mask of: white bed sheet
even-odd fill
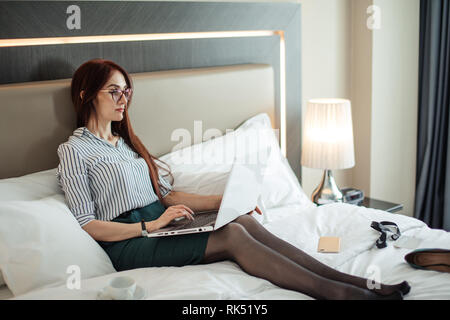
[[[370,227],[371,221],[381,221],[388,220],[397,223],[404,235],[414,235],[423,239],[420,248],[441,248],[450,249],[450,232],[430,229],[422,221],[398,214],[340,203],[323,206],[305,209],[298,206],[282,207],[268,210],[268,221],[264,226],[279,237],[300,248],[327,265],[344,272],[365,277],[373,277],[375,269],[383,283],[390,284],[408,280],[412,288],[406,299],[450,299],[450,274],[441,272],[417,270],[409,266],[404,260],[404,256],[412,250],[395,248],[392,241],[388,241],[388,248],[378,249],[373,245],[380,234]],[[82,280],[80,289],[69,289],[64,285],[43,288],[14,298],[15,299],[96,299],[98,291],[107,284],[108,279],[119,275],[128,275],[134,277],[139,285],[147,291],[146,299],[270,299],[312,299],[306,295],[294,291],[282,289],[265,280],[251,276],[242,271],[237,264],[227,261],[204,265],[176,267],[145,268],[125,271],[94,278]],[[320,236],[341,236],[341,252],[336,254],[317,253],[317,244]]]

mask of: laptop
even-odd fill
[[[230,174],[227,180],[221,204],[218,210],[199,211],[193,213],[194,220],[184,218],[178,221],[173,220],[167,226],[149,233],[146,237],[157,237],[196,233],[203,232],[209,232],[220,228],[232,221],[238,217],[254,210],[258,204],[262,191],[263,175],[262,166],[258,164],[251,164],[241,163],[234,161]]]

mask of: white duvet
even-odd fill
[[[268,221],[263,225],[272,233],[307,252],[320,261],[343,272],[368,278],[378,276],[382,283],[392,284],[407,280],[411,286],[411,291],[404,299],[450,299],[450,273],[412,269],[405,261],[404,256],[412,250],[393,247],[394,242],[389,240],[387,248],[379,249],[373,246],[380,234],[370,227],[371,221],[391,221],[397,223],[403,235],[414,236],[423,240],[418,248],[441,248],[450,249],[450,233],[440,230],[431,229],[419,220],[401,215],[342,203],[336,203],[323,206],[307,208],[296,206],[283,207],[267,210]],[[146,292],[145,299],[295,299],[312,299],[306,295],[277,287],[268,281],[251,276],[242,271],[238,265],[229,261],[225,261],[206,265],[175,267],[145,268],[125,271],[88,279],[82,280],[80,289],[68,289],[66,285],[44,288],[13,298],[17,299],[96,299],[100,289],[106,286],[108,279],[121,275],[131,275]],[[341,253],[317,253],[318,238],[322,236],[336,236],[341,238]]]

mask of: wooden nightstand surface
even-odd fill
[[[363,201],[360,205],[369,208],[377,209],[387,211],[393,213],[400,211],[403,209],[403,205],[376,199],[368,197],[365,197]]]

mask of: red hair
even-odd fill
[[[112,72],[116,70],[121,72],[127,84],[128,88],[132,88],[132,80],[128,73],[121,67],[112,61],[101,59],[93,59],[82,64],[75,72],[72,78],[71,85],[71,95],[77,118],[77,127],[82,127],[86,126],[92,113],[96,114],[93,102],[99,91],[107,82],[110,79]],[[121,136],[130,148],[146,161],[149,169],[151,182],[152,182],[153,188],[161,203],[163,203],[163,199],[160,191],[160,187],[167,191],[167,189],[159,181],[159,169],[163,169],[170,175],[173,181],[173,176],[170,170],[157,165],[156,160],[163,163],[168,167],[166,163],[151,155],[139,138],[135,135],[129,120],[128,109],[132,100],[132,96],[130,96],[123,114],[123,119],[120,121],[112,121],[111,126],[112,134]],[[82,99],[80,95],[81,91],[85,91]]]

